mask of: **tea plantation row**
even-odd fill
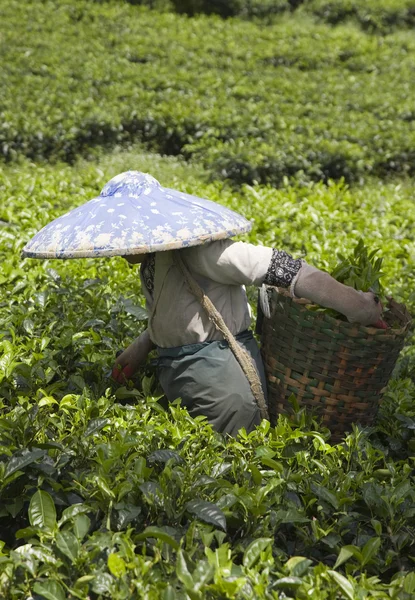
[[[312,15],[323,21],[333,24],[337,24],[347,20],[352,20],[357,22],[366,30],[374,32],[382,32],[397,28],[412,27],[415,23],[415,0],[270,0],[127,0],[130,4],[146,6],[160,10],[174,10],[179,13],[193,15],[202,13],[209,14],[217,14],[225,18],[236,16],[244,18],[265,18],[272,19],[284,13],[298,11],[298,13]]]
[[[190,18],[172,13],[158,13],[143,7],[115,3],[67,2],[61,0],[23,3],[7,0],[0,8],[2,27],[1,59],[3,84],[0,88],[0,150],[7,162],[24,155],[32,159],[62,159],[72,163],[79,154],[88,155],[93,147],[112,147],[118,144],[139,141],[162,154],[183,154],[187,159],[203,163],[213,177],[227,178],[239,183],[261,182],[281,185],[285,177],[304,181],[346,178],[349,183],[370,175],[414,174],[415,154],[414,96],[415,92],[415,40],[411,32],[398,31],[389,35],[370,36],[351,24],[337,27],[318,25],[309,17],[296,13],[272,24],[202,16]]]
[[[366,432],[356,430],[342,445],[330,446],[328,433],[299,409],[291,422],[282,416],[274,429],[265,420],[257,432],[226,442],[201,420],[194,421],[178,406],[162,407],[150,367],[143,371],[132,386],[120,387],[110,381],[109,373],[116,352],[144,327],[137,272],[121,259],[57,261],[20,260],[20,252],[27,239],[54,217],[96,195],[105,181],[123,169],[133,168],[152,172],[162,183],[219,201],[256,220],[250,241],[284,247],[320,266],[334,264],[336,249],[351,248],[360,234],[372,248],[382,244],[386,288],[414,309],[415,299],[408,284],[415,265],[415,197],[411,183],[382,185],[374,182],[362,190],[351,191],[343,184],[284,187],[245,186],[236,194],[219,183],[206,184],[207,174],[175,159],[120,152],[92,164],[40,166],[24,162],[1,169],[0,256],[2,267],[0,282],[0,597],[12,600],[30,597],[49,600],[82,599],[276,599],[348,600],[371,598],[409,600],[414,597],[415,513],[414,457],[415,449],[415,360],[411,346],[407,348],[390,385],[376,427]]]

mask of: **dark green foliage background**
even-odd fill
[[[121,259],[61,261],[21,260],[20,253],[27,240],[53,218],[95,196],[110,177],[129,168],[152,173],[161,183],[223,203],[253,220],[253,232],[243,239],[285,249],[329,270],[336,264],[336,251],[351,252],[360,236],[383,257],[384,289],[414,311],[413,273],[415,264],[414,121],[414,49],[411,1],[337,1],[228,3],[242,19],[203,14],[190,18],[164,2],[6,1],[0,4],[2,85],[0,89],[0,197],[0,598],[10,599],[223,599],[412,599],[415,594],[415,488],[414,484],[415,426],[414,354],[412,333],[392,378],[375,425],[364,432],[356,427],[342,444],[330,445],[330,434],[293,401],[293,415],[281,416],[275,428],[265,422],[252,434],[226,441],[201,420],[193,421],[178,403],[166,408],[149,364],[126,387],[113,383],[109,376],[116,352],[127,345],[146,325],[138,274]]]
[[[239,183],[263,182],[281,186],[286,175],[301,182],[345,178],[349,183],[370,175],[413,174],[415,160],[414,149],[415,39],[410,31],[401,30],[385,35],[366,35],[353,23],[334,28],[318,24],[308,15],[286,16],[270,24],[201,16],[191,19],[171,13],[160,14],[142,7],[116,3],[98,4],[84,1],[25,3],[23,18],[16,8],[21,5],[11,0],[1,6],[2,34],[1,58],[4,84],[0,89],[0,148],[5,160],[14,160],[23,154],[33,160],[61,159],[72,163],[79,154],[88,155],[92,148],[139,141],[155,151],[202,162],[214,177],[227,178]]]

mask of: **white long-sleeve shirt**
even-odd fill
[[[228,239],[180,250],[191,274],[220,313],[231,332],[235,335],[249,327],[251,320],[250,309],[245,290],[246,285],[261,285],[270,269],[271,261],[275,252],[272,248],[233,241]],[[217,331],[197,299],[189,289],[180,271],[173,262],[172,252],[155,252],[155,273],[151,291],[146,286],[146,278],[141,270],[141,279],[149,314],[149,331],[152,341],[158,346],[166,348],[213,340],[223,339],[223,335]],[[282,278],[286,273],[283,264],[279,274]],[[291,280],[300,266],[296,264],[294,268],[294,274],[290,273]],[[297,263],[289,255],[281,253],[291,261]]]

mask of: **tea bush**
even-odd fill
[[[123,387],[110,380],[114,356],[144,329],[146,317],[137,271],[120,258],[40,262],[19,257],[25,242],[48,221],[93,197],[110,177],[129,168],[149,172],[166,185],[220,202],[252,219],[254,228],[244,239],[285,249],[327,270],[336,265],[336,251],[349,252],[361,236],[369,247],[382,249],[385,290],[414,311],[415,219],[414,168],[414,38],[405,28],[412,23],[412,2],[290,1],[290,10],[276,20],[253,21],[173,14],[164,0],[119,2],[5,0],[0,6],[2,83],[0,87],[0,263],[0,597],[5,599],[90,600],[253,598],[331,600],[374,598],[410,600],[415,597],[414,555],[415,362],[412,333],[390,381],[375,426],[362,431],[357,425],[341,444],[330,444],[330,433],[292,399],[293,415],[281,417],[275,427],[264,421],[255,432],[229,440],[215,433],[202,417],[193,421],[178,402],[168,406],[160,395],[152,361]],[[242,16],[266,16],[271,7],[285,8],[284,0],[226,3]],[[255,313],[256,290],[247,290]],[[365,180],[367,185],[351,188],[346,183]],[[217,0],[209,8],[226,6]],[[384,184],[374,176],[390,177]]]
[[[415,2],[412,0],[368,0],[364,3],[359,0],[310,0],[302,3],[301,9],[314,14],[326,22],[337,25],[347,20],[357,21],[364,30],[368,30],[374,32],[380,32],[389,31],[396,28],[410,28],[414,26],[415,22]]]
[[[407,282],[415,264],[414,193],[411,182],[384,185],[374,181],[362,190],[351,190],[342,183],[287,186],[279,190],[261,186],[244,186],[238,193],[221,183],[206,183],[207,174],[172,158],[162,158],[137,152],[107,155],[91,164],[40,166],[26,162],[1,169],[0,254],[1,263],[0,294],[0,596],[12,600],[30,596],[47,599],[214,598],[307,598],[318,599],[391,598],[410,600],[415,592],[413,571],[415,496],[413,465],[415,449],[414,359],[411,345],[407,347],[390,384],[376,426],[363,432],[357,428],[340,444],[331,446],[329,433],[293,403],[293,418],[282,417],[274,428],[264,421],[256,432],[226,441],[200,418],[193,420],[177,403],[168,407],[161,402],[150,364],[127,387],[112,383],[109,375],[115,354],[143,329],[145,316],[136,270],[118,258],[63,261],[19,259],[25,241],[52,218],[96,195],[105,181],[125,167],[150,171],[164,184],[219,201],[255,220],[249,241],[284,247],[318,265],[334,264],[336,250],[353,248],[356,237],[363,236],[369,245],[382,243],[386,287],[413,308],[415,301]]]
[[[272,18],[285,12],[292,12],[298,9],[300,13],[312,15],[330,24],[337,25],[348,20],[356,22],[365,30],[378,33],[401,28],[411,28],[415,23],[415,0],[269,0],[172,0],[173,7],[177,12],[192,15],[201,13],[210,14],[217,14],[225,18],[236,16],[246,18]],[[147,0],[147,4],[151,1]]]
[[[173,6],[178,13],[185,13],[189,15],[193,15],[201,13],[210,14],[217,14],[225,18],[237,16],[248,17],[267,17],[291,10],[292,1],[288,0],[172,0]]]
[[[139,141],[159,153],[177,155],[202,163],[215,177],[233,179],[237,184],[259,182],[281,185],[286,175],[301,182],[344,178],[351,183],[369,175],[414,174],[414,112],[412,102],[415,80],[413,73],[415,42],[412,34],[401,32],[373,38],[350,25],[333,28],[296,15],[271,25],[201,16],[194,18],[152,11],[140,6],[92,3],[82,0],[67,3],[62,0],[24,3],[8,0],[0,6],[3,42],[0,50],[4,84],[0,89],[0,145],[2,157],[9,162],[23,155],[33,160],[49,159],[73,162],[79,154],[89,155],[94,147],[106,148]]]

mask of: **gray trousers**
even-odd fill
[[[182,403],[192,417],[204,415],[216,430],[224,434],[236,435],[239,429],[243,427],[249,432],[261,422],[260,412],[245,375],[226,341],[222,340],[192,344],[171,348],[158,348],[158,378],[169,402],[181,397]],[[236,336],[237,341],[249,352],[256,367],[261,380],[265,397],[266,397],[266,380],[260,351],[251,331],[244,331]]]

